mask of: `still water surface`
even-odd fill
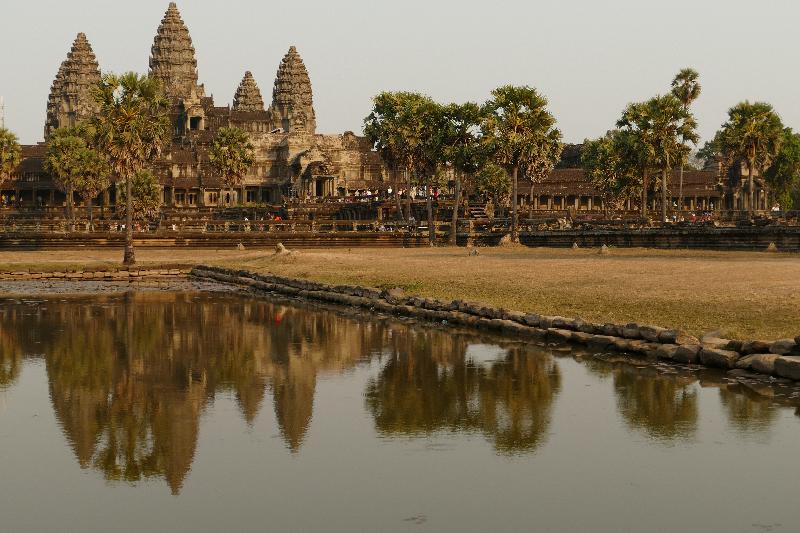
[[[793,389],[748,387],[725,379],[725,375],[600,359],[588,353],[519,344],[385,319],[346,316],[329,310],[228,295],[194,293],[127,295],[0,301],[0,531],[617,531],[798,531],[800,527],[800,423]]]

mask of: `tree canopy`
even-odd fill
[[[22,155],[21,148],[17,136],[9,130],[4,128],[0,128],[0,184],[9,179],[16,168],[20,164]]]
[[[255,160],[255,150],[247,132],[239,128],[231,127],[220,129],[214,139],[209,154],[209,160],[212,166],[221,176],[226,187],[230,189],[241,184]]]
[[[100,109],[91,122],[95,132],[95,145],[107,160],[112,173],[126,185],[126,241],[124,263],[130,265],[135,263],[133,244],[132,222],[135,208],[132,203],[132,181],[135,175],[146,168],[150,162],[159,156],[170,140],[170,123],[167,117],[167,103],[158,80],[132,72],[120,75],[105,74],[95,90],[94,95]]]

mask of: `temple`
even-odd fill
[[[199,81],[198,64],[191,36],[175,3],[170,3],[154,37],[149,62],[149,74],[159,80],[170,103],[171,145],[153,166],[162,186],[164,209],[178,209],[217,206],[279,204],[293,197],[302,200],[346,196],[363,190],[381,191],[390,188],[390,174],[368,140],[351,132],[331,135],[318,134],[310,76],[297,49],[292,45],[278,65],[269,106],[265,104],[260,87],[250,71],[245,72],[230,105],[218,106]],[[91,93],[101,76],[98,60],[85,34],[79,33],[55,76],[47,103],[44,137],[46,141],[55,129],[73,126],[98,112]],[[531,211],[604,211],[604,199],[580,170],[580,145],[571,145],[565,150],[560,164],[543,182],[527,188],[522,180],[519,201]],[[1,186],[4,203],[23,208],[64,207],[66,198],[44,169],[45,142],[23,147],[23,160],[12,179]],[[741,172],[724,177],[718,168],[685,172],[682,204],[690,209],[744,209],[747,183]],[[239,190],[225,190],[209,164],[208,151],[219,128],[238,127],[248,132],[257,157]],[[770,208],[772,197],[763,182],[757,179],[759,209]],[[100,206],[114,206],[114,187],[101,195]],[[677,175],[672,182],[673,202],[677,203]],[[652,199],[653,209],[659,200]]]

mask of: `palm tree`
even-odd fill
[[[691,105],[701,95],[701,87],[699,83],[699,73],[693,69],[689,68],[684,68],[676,75],[671,84],[671,93],[682,103],[685,112],[688,112]],[[678,194],[679,209],[683,210],[683,185],[685,158],[683,158],[680,165],[679,184],[679,196]]]
[[[519,173],[526,170],[544,151],[542,147],[550,143],[556,136],[560,141],[560,134],[555,128],[556,120],[547,110],[547,99],[531,87],[509,85],[495,89],[485,107],[485,117],[483,128],[488,151],[495,163],[504,168],[512,176],[512,220],[511,237],[513,242],[518,242],[517,194]]]
[[[230,192],[231,198],[234,186],[241,186],[244,178],[255,160],[255,151],[247,133],[240,128],[232,127],[220,129],[213,141],[209,154],[209,160],[212,166],[222,177],[223,182]],[[243,204],[243,193],[239,202]]]
[[[697,125],[692,115],[679,99],[670,94],[653,98],[646,103],[651,109],[650,115],[652,119],[651,125],[656,159],[661,171],[662,221],[666,221],[668,201],[668,179],[676,163],[684,161],[689,152],[686,142],[697,143],[699,138],[696,132]]]
[[[784,138],[784,128],[780,118],[769,103],[744,101],[731,108],[728,113],[728,120],[717,134],[712,142],[713,150],[721,156],[725,164],[729,166],[743,160],[746,164],[748,169],[749,203],[748,208],[752,214],[755,210],[754,172],[763,173],[777,156]]]
[[[109,186],[108,174],[104,160],[90,144],[93,132],[82,124],[72,128],[60,128],[55,130],[48,140],[45,161],[45,168],[50,172],[58,186],[66,193],[69,218],[74,223],[74,205],[73,193],[77,192],[88,206],[89,222],[91,229],[93,225],[92,203],[95,197]]]
[[[22,151],[17,136],[9,130],[5,128],[0,128],[0,184],[11,178],[14,171],[20,163],[22,158]]]
[[[143,169],[160,154],[169,141],[170,125],[167,115],[167,102],[164,97],[158,80],[132,72],[120,75],[105,74],[96,88],[94,96],[100,108],[98,114],[92,121],[95,133],[95,144],[98,150],[108,161],[110,170],[120,179],[124,180],[126,193],[126,239],[124,259],[124,265],[135,265],[132,225],[133,218],[132,197],[132,180],[135,174]]]
[[[436,144],[441,147],[440,154],[441,162],[453,169],[455,186],[454,202],[449,241],[451,245],[456,245],[458,215],[463,183],[465,176],[472,176],[483,166],[486,152],[486,146],[482,138],[481,126],[483,119],[483,110],[478,104],[469,102],[464,104],[450,104],[441,109],[441,120],[437,129],[438,140]]]
[[[652,120],[651,115],[652,109],[644,103],[632,103],[627,106],[617,124],[620,129],[618,140],[621,156],[626,164],[638,169],[641,181],[641,217],[644,221],[647,217],[648,205],[649,181],[650,175],[656,165],[656,156],[651,125]]]
[[[47,149],[44,162],[45,169],[50,173],[58,187],[66,194],[68,216],[70,221],[70,225],[74,225],[74,191],[76,186],[81,178],[82,170],[82,154],[87,148],[85,141],[80,137],[74,128],[59,128],[52,133],[47,142]]]

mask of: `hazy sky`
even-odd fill
[[[673,74],[689,65],[700,71],[703,93],[695,108],[703,137],[708,139],[724,120],[728,108],[741,99],[762,100],[772,103],[788,125],[800,128],[797,24],[800,19],[800,2],[788,0],[570,0],[566,1],[466,0],[361,0],[211,1],[185,0],[177,3],[195,44],[201,81],[219,106],[229,104],[245,70],[251,70],[268,102],[278,64],[290,45],[296,45],[311,75],[319,132],[361,131],[362,119],[370,110],[370,97],[382,90],[410,90],[423,92],[441,101],[484,101],[492,88],[508,83],[533,85],[546,95],[567,141],[574,142],[602,134],[611,127],[627,103],[668,91]],[[146,70],[154,33],[169,3],[165,0],[2,0],[0,19],[0,93],[6,101],[6,126],[17,132],[24,144],[41,141],[47,97],[52,80],[78,32],[86,33],[104,71]]]

